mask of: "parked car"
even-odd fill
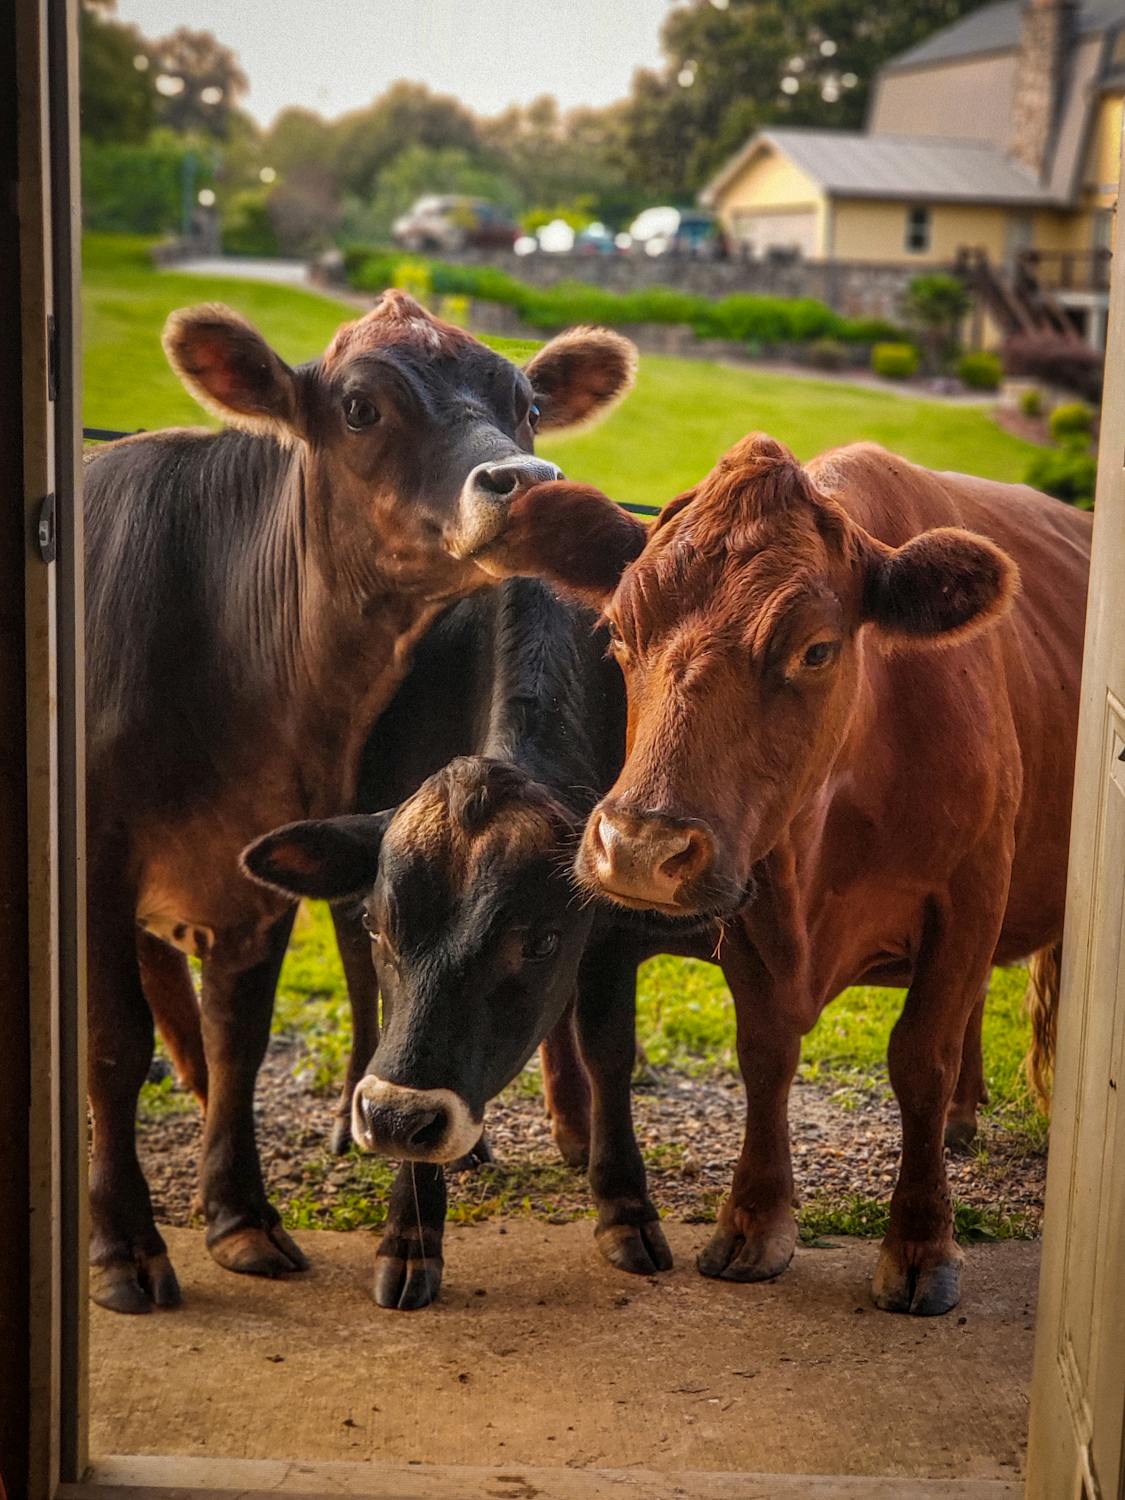
[[[718,222],[712,214],[699,210],[678,208],[664,205],[645,209],[631,224],[628,232],[635,252],[642,252],[651,256],[686,255],[704,258],[723,258],[727,252],[725,236]]]
[[[408,212],[394,221],[391,232],[397,244],[414,253],[427,251],[442,253],[456,252],[467,248],[511,250],[519,234],[519,228],[502,208],[487,200],[458,195],[428,195],[418,200]]]

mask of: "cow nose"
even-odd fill
[[[369,1074],[356,1085],[352,1110],[353,1136],[362,1149],[400,1159],[434,1161],[454,1160],[471,1149],[481,1132],[481,1121],[458,1094],[446,1089],[416,1089],[388,1082]]]
[[[582,857],[588,872],[607,894],[647,907],[691,906],[690,887],[712,868],[715,856],[715,841],[712,833],[703,823],[674,818],[658,812],[640,813],[606,804],[592,815],[586,835]]]
[[[537,484],[564,478],[562,471],[554,464],[544,460],[532,458],[520,458],[493,463],[478,465],[470,476],[470,485],[483,495],[490,498],[515,498],[516,494]]]

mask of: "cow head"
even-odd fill
[[[867,533],[779,443],[755,434],[736,445],[698,487],[668,505],[650,533],[595,493],[562,483],[547,484],[516,501],[509,531],[492,553],[496,572],[539,572],[602,607],[628,690],[627,756],[623,771],[589,820],[575,867],[582,886],[623,906],[653,909],[674,916],[729,913],[745,900],[756,866],[827,779],[855,714],[871,709],[861,693],[866,653],[942,646],[964,641],[1005,614],[1018,585],[1017,570],[1006,554],[980,536],[947,527],[918,534],[896,550]]]
[[[579,823],[542,787],[509,762],[467,757],[454,760],[393,812],[292,824],[257,841],[243,855],[249,874],[292,895],[331,899],[361,897],[384,1004],[384,1025],[376,1053],[353,1098],[353,1137],[361,1146],[401,1159],[444,1162],[468,1153],[480,1136],[485,1103],[514,1078],[562,1014],[571,998],[593,915],[577,905],[570,874]]]
[[[393,583],[397,590],[462,591],[467,580],[484,583],[472,557],[502,527],[510,501],[530,484],[560,475],[555,465],[532,457],[535,435],[589,422],[608,410],[632,385],[636,353],[629,342],[607,330],[575,329],[554,339],[521,370],[462,330],[434,317],[410,296],[391,290],[367,315],[339,329],[321,360],[293,370],[242,317],[221,305],[197,307],[171,314],[163,342],[172,367],[201,404],[232,424],[301,449],[306,532],[341,585],[368,594]]]

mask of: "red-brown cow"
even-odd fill
[[[623,906],[726,919],[722,958],[735,995],[748,1112],[745,1145],[715,1234],[698,1261],[702,1273],[737,1280],[771,1279],[786,1268],[797,1240],[786,1103],[803,1036],[832,997],[856,982],[909,985],[890,1043],[889,1066],[904,1125],[901,1170],[874,1281],[875,1303],[886,1310],[942,1314],[958,1302],[962,1254],[956,1245],[943,1154],[943,1126],[971,1121],[982,1085],[974,1041],[990,967],[1056,947],[1061,930],[1091,519],[1028,489],[924,470],[866,444],[827,454],[803,469],[781,444],[755,435],[736,445],[697,488],[668,505],[650,535],[594,493],[560,483],[533,488],[512,509],[508,530],[484,562],[498,572],[537,571],[603,605],[629,691],[629,751],[621,776],[590,818],[576,868],[584,889]],[[1039,1067],[1052,1022],[1048,995],[1035,1032]]]

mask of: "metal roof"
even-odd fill
[[[1020,44],[1023,0],[1001,0],[984,7],[939,30],[915,47],[897,56],[884,65],[885,72],[959,59],[979,54],[1015,50]],[[1120,0],[1082,0],[1076,17],[1078,34],[1095,33],[1108,30],[1125,22],[1125,7]]]
[[[762,130],[706,190],[710,198],[766,143],[774,147],[830,194],[848,197],[907,199],[925,202],[946,200],[1022,204],[1046,203],[1052,200],[1032,173],[990,144],[828,130],[783,128]]]

